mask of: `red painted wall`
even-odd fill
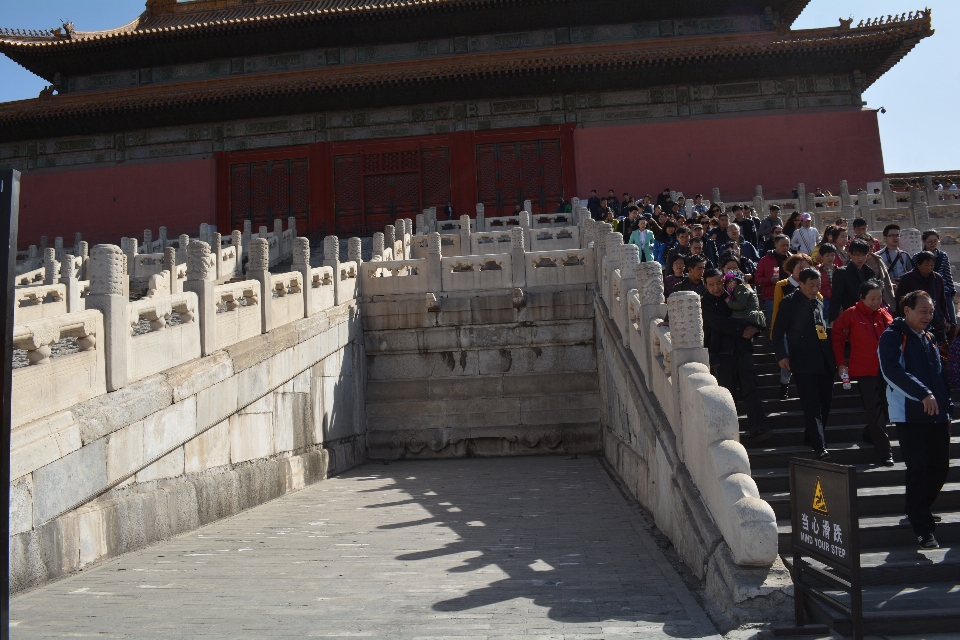
[[[204,159],[52,172],[24,173],[21,184],[20,217],[18,243],[21,250],[32,244],[39,244],[40,235],[48,235],[51,248],[55,236],[62,236],[66,245],[72,246],[75,232],[80,231],[91,246],[99,242],[119,243],[121,237],[137,237],[142,241],[144,228],[151,228],[155,239],[160,225],[168,226],[168,238],[176,238],[182,231],[195,236],[201,223],[216,223],[216,184],[215,163],[213,157]]]
[[[819,186],[836,194],[841,180],[847,180],[852,193],[869,181],[880,181],[885,174],[876,112],[868,110],[672,121],[668,123],[658,123],[576,129],[574,135],[579,197],[587,197],[593,188],[602,196],[612,187],[619,198],[625,190],[637,198],[649,192],[654,197],[666,187],[683,192],[688,198],[698,192],[709,198],[712,187],[718,187],[725,202],[753,199],[755,185],[763,185],[765,197],[788,197],[799,182],[804,182],[809,191]]]

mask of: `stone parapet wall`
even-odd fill
[[[448,294],[429,302],[412,296],[382,297],[362,302],[367,370],[367,436],[369,457],[386,459],[548,454],[598,451],[600,446],[599,405],[593,323],[593,292],[582,285],[560,289]]]
[[[352,300],[212,353],[22,426],[12,433],[11,591],[21,591],[99,561],[181,533],[310,484],[361,462],[365,457],[364,416],[365,359],[358,308]]]

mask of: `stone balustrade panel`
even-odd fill
[[[16,368],[13,372],[12,413],[13,428],[55,413],[73,405],[106,393],[106,369],[103,345],[104,327],[102,315],[99,311],[91,310],[14,324],[13,347],[28,351],[29,366]],[[57,357],[51,357],[51,347],[65,336],[76,338],[78,351]]]
[[[512,258],[511,254],[495,254],[482,256],[460,256],[441,259],[442,282],[443,291],[449,292],[453,291],[486,290],[512,288],[514,284]]]
[[[442,257],[453,257],[463,255],[461,237],[458,232],[456,235],[450,234],[441,234],[441,253]],[[417,260],[426,258],[428,254],[428,240],[426,235],[417,235],[412,238],[410,253],[411,259]],[[471,250],[468,246],[467,251]]]
[[[365,297],[381,295],[424,294],[430,292],[427,259],[412,259],[410,260],[365,262],[360,265],[360,294]]]
[[[360,293],[360,285],[358,265],[356,261],[339,263],[338,280],[336,290],[336,304],[342,304],[344,301],[357,298]]]
[[[578,285],[589,284],[595,281],[594,264],[592,256],[592,250],[574,248],[567,250],[545,251],[533,251],[525,253],[526,286],[536,286]]]
[[[555,226],[531,229],[529,233],[529,246],[531,251],[548,251],[568,249],[577,249],[581,248],[580,229],[572,226]]]
[[[311,279],[309,285],[311,289],[310,303],[311,307],[308,311],[310,315],[314,314],[334,306],[335,302],[334,272],[332,267],[317,267],[311,269],[310,273]]]
[[[508,229],[504,231],[495,231],[471,233],[470,240],[471,240],[470,255],[489,255],[498,254],[510,249],[512,245],[511,233]]]
[[[217,308],[214,333],[215,337],[215,349],[222,349],[262,333],[262,325],[260,305],[261,299],[261,284],[254,279],[239,282],[219,285],[214,288],[214,301]]]
[[[67,287],[62,284],[39,284],[16,287],[14,293],[14,322],[18,323],[58,316],[67,313]]]
[[[191,291],[177,294],[146,297],[127,305],[131,335],[127,345],[127,362],[128,384],[200,357],[201,351],[197,295]]]
[[[270,310],[272,318],[271,327],[275,328],[295,321],[304,318],[303,276],[298,272],[290,272],[281,274],[274,274],[271,278],[272,286],[271,290],[272,300]]]
[[[574,225],[574,213],[556,213],[554,214],[539,214],[531,216],[531,228],[535,229],[556,228],[569,227]]]

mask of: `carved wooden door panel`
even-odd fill
[[[334,157],[335,222],[336,234],[343,237],[362,235],[363,231],[363,211],[362,172],[359,153]]]
[[[281,218],[285,221],[291,216],[298,218],[298,228],[309,229],[309,170],[307,157],[234,164],[230,166],[230,204],[231,228],[242,228],[244,221],[250,220],[255,230],[262,224],[272,228],[274,219]]]
[[[513,214],[516,205],[523,205],[524,200],[531,200],[534,214],[554,212],[562,196],[560,139],[538,140],[477,145],[478,201],[484,204],[487,217]]]

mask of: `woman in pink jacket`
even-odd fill
[[[864,430],[864,441],[873,444],[880,464],[884,466],[893,466],[890,442],[886,431],[887,417],[886,384],[880,376],[880,367],[878,351],[880,337],[893,320],[889,312],[882,308],[883,302],[882,284],[876,280],[868,280],[860,286],[860,299],[856,305],[845,310],[832,325],[832,344],[835,358],[841,378],[855,380],[869,421]],[[845,347],[849,342],[850,348],[849,365],[844,355]]]

